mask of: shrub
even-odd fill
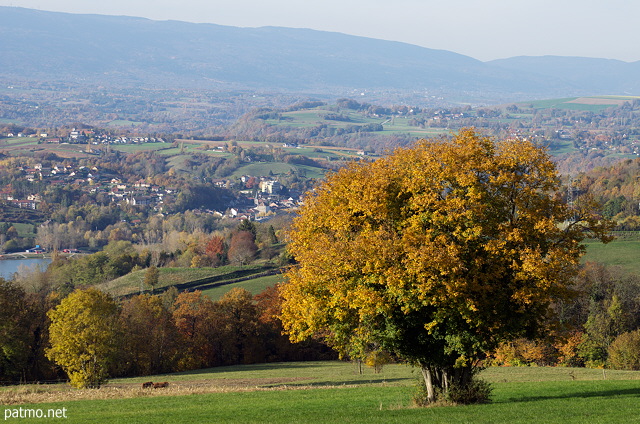
[[[464,385],[450,385],[446,392],[437,389],[436,398],[436,404],[442,405],[463,404],[477,404],[490,402],[492,388],[489,383],[479,378],[474,374],[468,384]],[[413,398],[413,404],[418,407],[432,406],[433,404],[429,402],[427,388],[424,379],[420,378],[417,383]]]
[[[491,389],[491,385],[487,382],[474,375],[470,384],[463,386],[455,386],[450,387],[446,395],[447,400],[455,404],[470,404],[487,403],[490,401]]]
[[[608,363],[611,368],[627,370],[640,370],[640,329],[630,332],[624,333],[617,337],[608,348]]]

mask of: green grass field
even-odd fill
[[[637,240],[620,238],[605,245],[599,242],[591,241],[587,241],[585,244],[587,248],[583,261],[590,261],[603,263],[609,265],[622,267],[626,271],[633,274],[640,275],[640,240]]]
[[[521,103],[524,106],[531,106],[536,109],[564,109],[580,111],[585,111],[598,112],[608,108],[619,106],[621,101],[630,100],[634,100],[640,98],[636,96],[592,96],[588,97],[579,97],[541,100]]]
[[[16,231],[17,230],[20,237],[34,237],[36,236],[37,226],[33,224],[21,223],[13,223],[9,222],[10,225],[15,227]]]
[[[7,138],[0,140],[0,146],[4,146],[31,145],[37,145],[38,139],[39,138],[33,137],[23,137],[19,138]]]
[[[253,163],[239,167],[233,172],[232,177],[238,178],[244,175],[265,176],[269,175],[270,172],[275,175],[284,175],[290,172],[300,173],[302,169],[307,178],[314,178],[319,179],[324,177],[324,169],[303,165],[298,165],[279,162],[271,162],[269,163]]]
[[[283,281],[283,277],[280,273],[276,275],[273,275],[255,278],[248,280],[203,290],[203,294],[209,296],[212,300],[217,301],[225,294],[234,288],[242,288],[248,291],[253,295],[260,293],[268,287],[275,285]]]
[[[607,371],[604,380],[602,370],[524,367],[520,368],[489,368],[480,375],[493,385],[492,403],[480,405],[414,408],[410,401],[418,375],[410,367],[399,365],[386,366],[379,375],[366,368],[361,376],[353,364],[341,362],[313,362],[308,363],[287,363],[225,367],[172,375],[115,380],[99,390],[72,390],[63,385],[55,387],[32,387],[0,389],[0,413],[9,414],[21,407],[25,409],[64,410],[66,418],[59,421],[70,423],[383,423],[608,423],[637,422],[640,393],[640,373]],[[142,381],[170,381],[170,387],[164,394],[158,390],[145,391],[138,387]],[[32,419],[14,419],[20,422],[57,422]],[[21,399],[33,399],[25,404]]]
[[[179,267],[173,268],[167,267],[159,268],[159,274],[158,283],[155,289],[160,289],[179,284],[189,283],[198,280],[210,278],[219,277],[218,282],[222,283],[226,280],[233,280],[239,277],[233,273],[241,272],[248,275],[260,273],[266,271],[261,265],[252,265],[240,267],[228,265],[216,268],[189,268]],[[97,288],[115,296],[120,296],[138,293],[141,291],[148,291],[150,288],[144,285],[144,280],[146,269],[142,269],[130,273],[114,280],[96,285]]]
[[[142,151],[156,151],[168,149],[171,147],[171,144],[165,143],[142,143],[138,144],[115,144],[111,145],[111,149],[127,153],[136,153]]]
[[[144,124],[144,122],[138,121],[125,120],[119,119],[121,120],[115,120],[108,123],[107,126],[120,127],[126,126],[129,127],[133,127],[135,126]]]

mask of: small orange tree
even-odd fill
[[[552,300],[564,295],[584,248],[579,243],[587,235],[605,240],[610,226],[585,204],[569,208],[557,194],[560,185],[556,170],[546,151],[520,139],[495,142],[470,130],[464,130],[450,139],[421,140],[412,147],[398,149],[391,155],[372,163],[354,164],[330,176],[314,193],[310,194],[293,225],[288,248],[298,262],[286,274],[288,282],[281,287],[284,300],[281,320],[292,342],[320,335],[343,355],[360,357],[372,343],[421,368],[429,402],[435,401],[438,391],[445,394],[470,388],[478,361],[502,341],[534,335]]]

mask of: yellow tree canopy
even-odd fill
[[[94,288],[89,288],[85,290],[76,290],[66,298],[55,308],[49,311],[48,315],[51,320],[50,330],[50,340],[51,346],[46,352],[47,357],[62,367],[69,377],[72,385],[77,388],[98,387],[107,379],[109,366],[115,358],[117,347],[118,325],[117,326],[118,308],[114,301],[109,295]]]
[[[294,342],[320,335],[343,354],[361,354],[367,343],[377,343],[410,362],[442,368],[466,366],[500,341],[535,331],[553,298],[563,295],[584,250],[580,243],[586,235],[603,238],[610,227],[586,207],[569,208],[557,193],[560,187],[556,171],[546,151],[524,140],[496,141],[478,136],[473,130],[465,130],[449,139],[421,140],[411,147],[398,149],[391,155],[372,163],[354,164],[328,177],[316,191],[308,196],[291,230],[289,248],[298,263],[286,273],[288,282],[282,287],[284,328]]]

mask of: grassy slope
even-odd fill
[[[261,265],[239,267],[230,265],[216,268],[159,268],[159,278],[156,288],[163,288],[178,284],[187,283],[196,280],[212,277],[221,277],[220,282],[225,280],[224,276],[233,272],[246,270],[249,273],[253,272],[258,273],[265,271]],[[141,287],[145,290],[149,288],[143,285],[146,269],[142,269],[128,274],[124,276],[103,284],[98,284],[97,287],[113,295],[119,296],[139,292]],[[228,278],[233,279],[238,278],[236,275]]]
[[[607,371],[607,380],[603,380],[602,370],[554,368],[491,368],[483,372],[483,377],[492,383],[494,388],[493,402],[489,404],[451,407],[412,408],[409,401],[416,376],[409,367],[398,365],[384,367],[383,374],[374,374],[367,368],[364,375],[358,375],[353,364],[336,362],[321,362],[224,367],[197,372],[115,381],[109,384],[135,383],[137,387],[142,380],[169,381],[176,386],[192,381],[201,384],[204,380],[214,382],[228,381],[245,382],[245,389],[228,389],[215,392],[185,396],[162,396],[137,389],[143,397],[117,398],[113,396],[95,400],[66,400],[53,403],[22,405],[31,408],[67,408],[68,423],[320,423],[456,423],[460,422],[487,423],[537,423],[634,422],[637,418],[637,403],[640,396],[640,373]],[[261,379],[296,379],[290,383],[269,384],[259,389]],[[71,391],[69,397],[78,397],[78,391]],[[0,389],[0,396],[6,395],[8,389]],[[252,381],[256,383],[253,390],[247,390]],[[89,396],[101,395],[95,389]],[[17,408],[19,405],[8,405],[3,408]],[[25,419],[20,422],[37,422]],[[108,386],[103,391],[110,394]]]
[[[233,288],[242,288],[248,291],[253,295],[257,295],[258,294],[268,287],[280,283],[283,279],[282,275],[269,275],[271,276],[260,277],[244,281],[221,286],[203,290],[203,293],[215,301],[220,299],[225,294]]]

